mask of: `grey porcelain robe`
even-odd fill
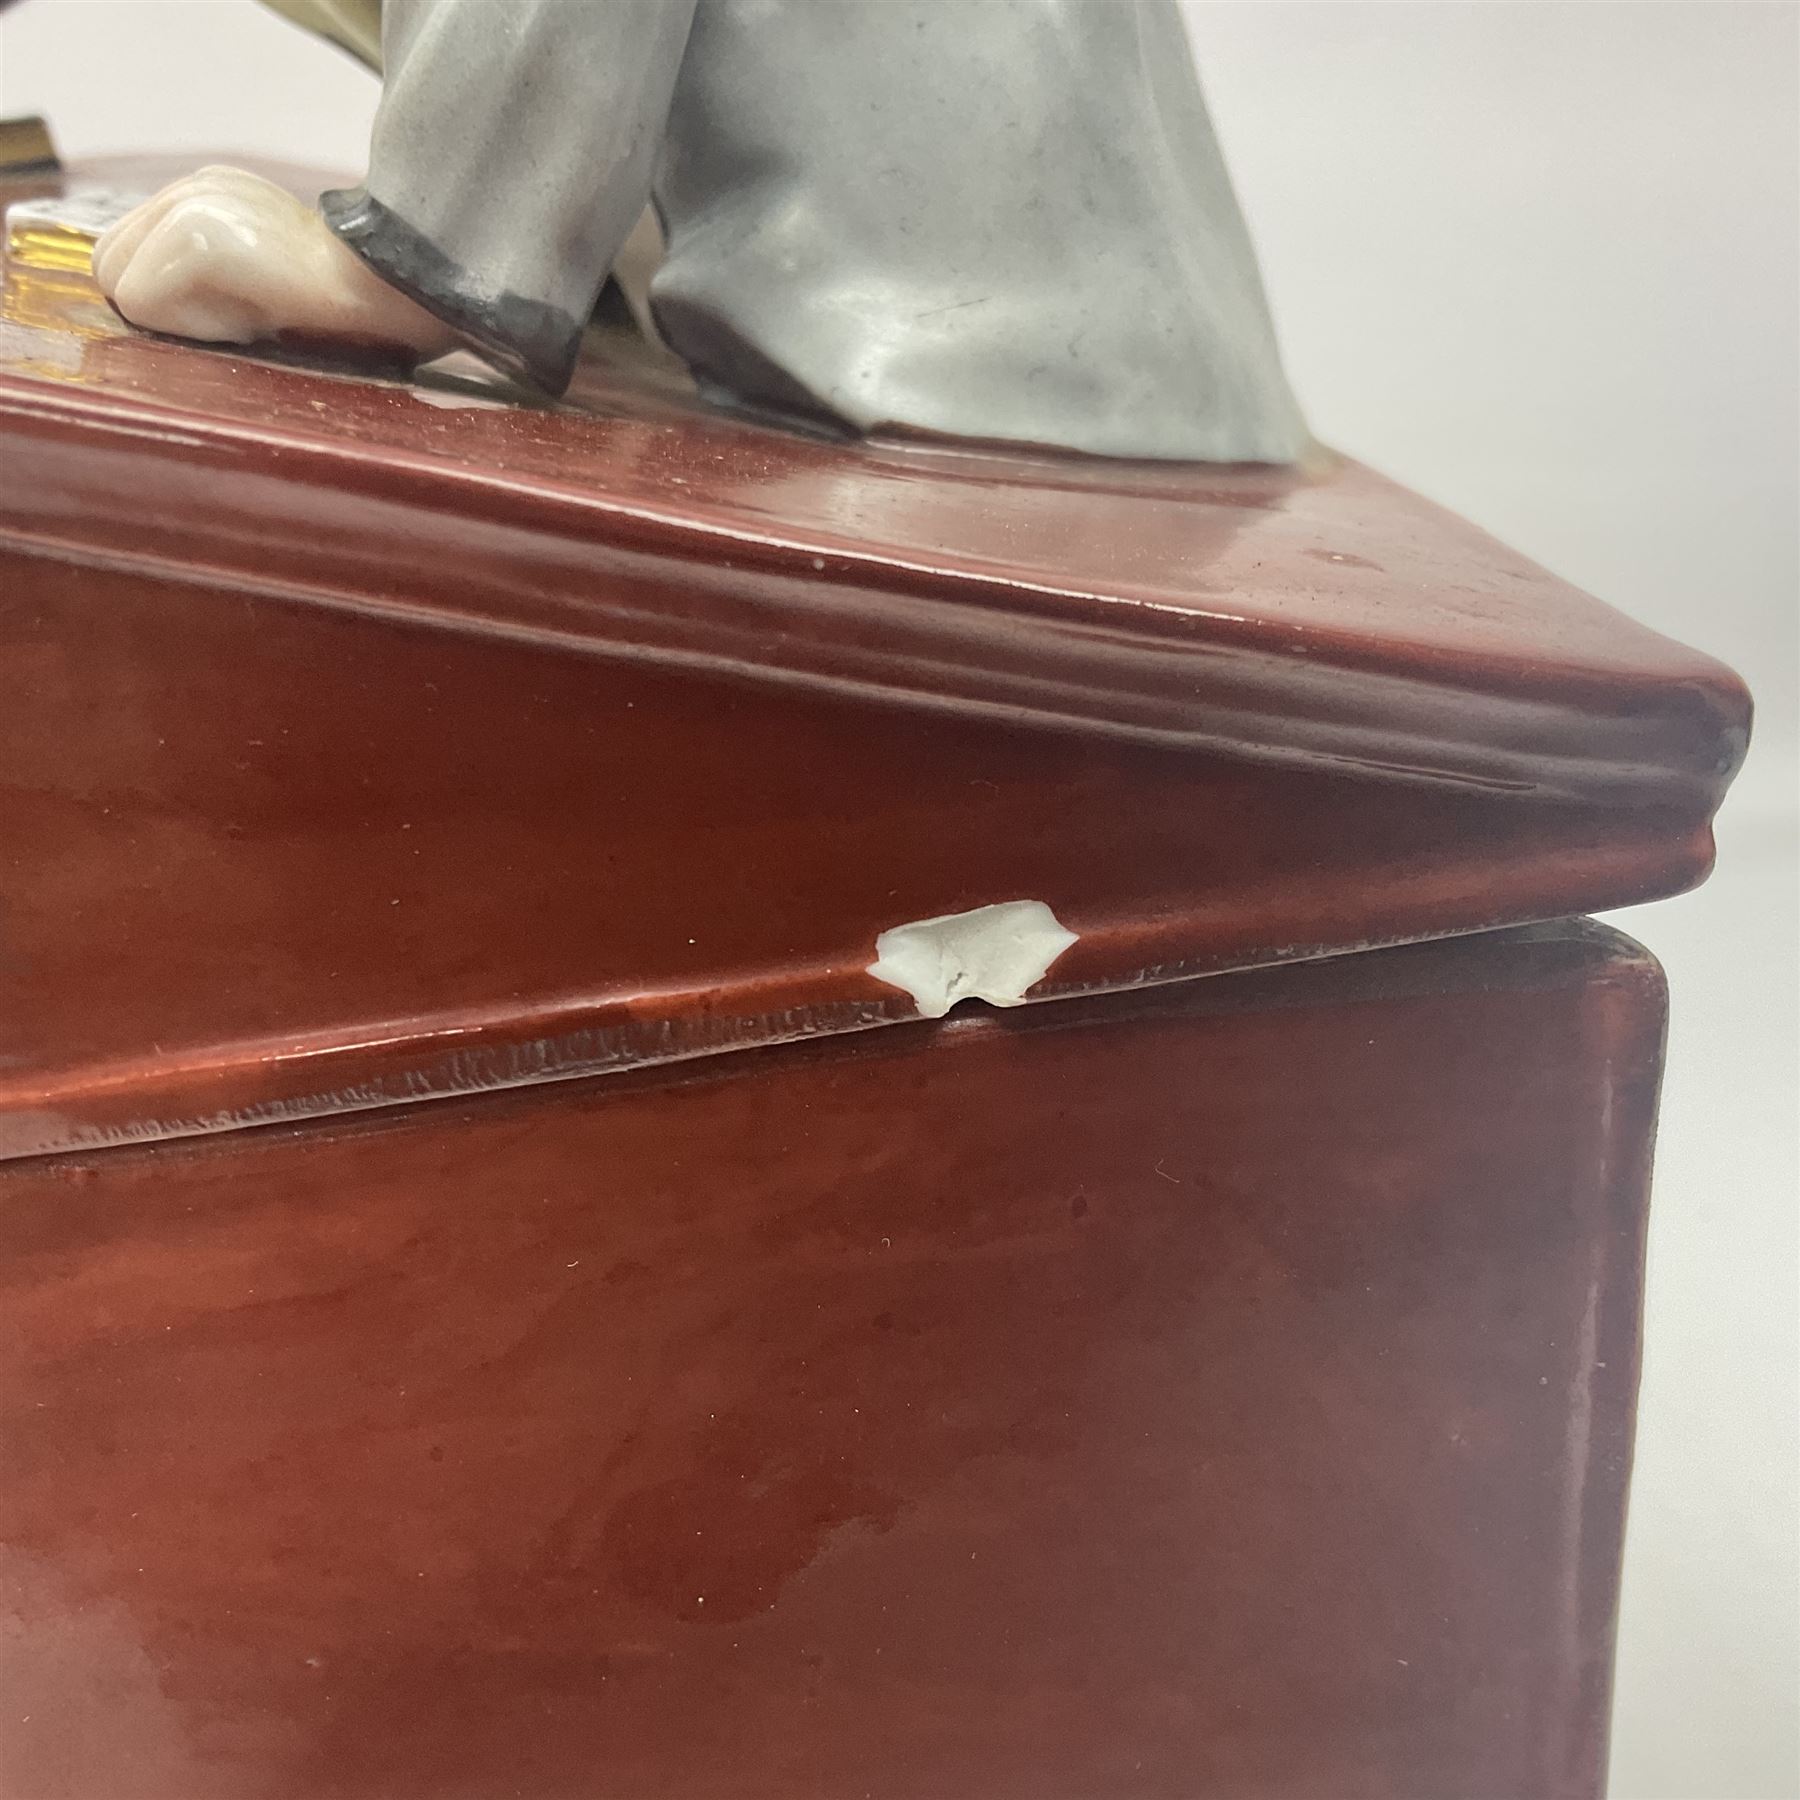
[[[365,189],[325,197],[330,224],[381,273],[514,368],[555,391],[566,385],[583,327],[616,253],[649,198],[662,217],[668,250],[650,290],[658,329],[706,387],[733,399],[863,431],[890,427],[1138,457],[1291,461],[1307,440],[1281,370],[1254,258],[1201,98],[1176,0],[386,0],[382,25],[384,86]]]

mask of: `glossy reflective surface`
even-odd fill
[[[1598,1789],[1636,1339],[1640,1228],[1662,1004],[1654,966],[1609,933],[1569,926],[1169,989],[1156,995],[915,1028],[462,1108],[23,1166],[0,1173],[7,1693],[29,1719],[0,1736],[5,1792],[41,1800],[494,1796],[1184,1796],[1593,1795]]]
[[[1309,473],[1155,465],[807,439],[704,408],[669,377],[598,347],[566,407],[492,404],[492,395],[345,377],[129,333],[84,279],[9,270],[0,361],[0,533],[45,551],[119,557],[139,566],[338,607],[409,615],[593,651],[713,661],[745,674],[1159,735],[1218,748],[1555,794],[1711,805],[1743,745],[1744,696],[1729,671],[1630,622],[1419,498],[1332,458]],[[168,169],[146,164],[135,179],[154,187]]]
[[[1663,1010],[1655,966],[1612,933],[1569,925],[928,1026],[369,1120],[13,1165],[0,1172],[0,1542],[5,1542],[0,1791],[39,1800],[485,1800],[504,1795],[766,1800],[1102,1800],[1598,1795],[1636,1350],[1641,1220]]]
[[[656,370],[595,357],[567,408],[530,408],[447,378],[420,387],[241,358],[126,332],[78,269],[14,266],[0,289],[0,1104],[0,1157],[331,1112],[894,1022],[912,1003],[865,973],[888,928],[1003,901],[1039,900],[1080,937],[1032,994],[1046,999],[1620,905],[1689,885],[1711,861],[1710,816],[1743,748],[1748,706],[1733,676],[1588,600],[1461,523],[1362,470],[1188,470],[807,440],[704,409]],[[170,170],[128,163],[98,173],[154,188]]]
[[[1042,899],[1078,938],[1033,993],[1043,998],[1647,897],[1704,871],[1710,839],[1672,810],[1536,806],[1458,786],[1422,788],[886,708],[454,634],[65,563],[0,556],[0,749],[5,963],[0,963],[0,1151],[15,1153],[288,1117],[854,1028],[911,1016],[912,1000],[865,973],[885,929],[1001,900]]]
[[[12,268],[0,293],[0,1173],[0,1690],[0,1794],[43,1800],[837,1799],[1125,1800],[1598,1794],[1633,1386],[1643,1197],[1662,1019],[1660,978],[1634,946],[1578,924],[1339,956],[1649,897],[1699,878],[1748,718],[1740,686],[1362,470],[1172,472],[802,440],[703,410],[653,369],[595,364],[568,409],[512,408],[461,382],[354,381],[125,335],[78,270]],[[907,1023],[910,1000],[866,974],[880,933],[907,921],[1028,898],[1078,934],[1021,1013]],[[607,1080],[474,1100],[473,1090],[602,1069]],[[270,1130],[43,1157],[274,1121]]]

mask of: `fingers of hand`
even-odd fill
[[[147,328],[210,341],[248,342],[282,329],[278,299],[291,268],[293,243],[313,223],[310,211],[286,191],[243,171],[210,167],[169,186],[115,223],[97,243],[92,264],[97,283],[128,320]]]
[[[95,278],[109,295],[127,261],[150,230],[174,207],[191,198],[242,196],[248,203],[268,206],[270,195],[293,206],[299,203],[268,182],[246,172],[214,164],[170,184],[114,222],[96,241],[92,262]]]
[[[241,344],[280,326],[265,306],[278,284],[284,253],[301,222],[312,220],[307,208],[282,188],[240,169],[208,167],[168,186],[108,228],[94,246],[94,280],[127,320],[155,331]]]

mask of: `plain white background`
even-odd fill
[[[1318,434],[1463,512],[1597,595],[1739,667],[1760,699],[1759,741],[1720,826],[1720,873],[1698,894],[1620,917],[1669,967],[1674,1013],[1652,1235],[1645,1374],[1622,1619],[1613,1773],[1616,1800],[1783,1800],[1800,1793],[1800,1239],[1795,1228],[1800,1106],[1796,845],[1796,598],[1800,583],[1800,8],[1781,0],[1203,0],[1190,13],[1207,89],[1257,237],[1296,384]],[[243,0],[33,0],[0,26],[0,112],[48,113],[66,153],[144,147],[255,151],[359,173],[376,91],[371,77]]]

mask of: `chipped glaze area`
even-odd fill
[[[876,940],[877,958],[867,972],[876,979],[910,994],[922,1018],[939,1018],[964,999],[978,999],[1003,1008],[1018,1005],[1079,936],[1062,926],[1048,905],[1038,900],[999,902],[967,911],[888,928]]]

